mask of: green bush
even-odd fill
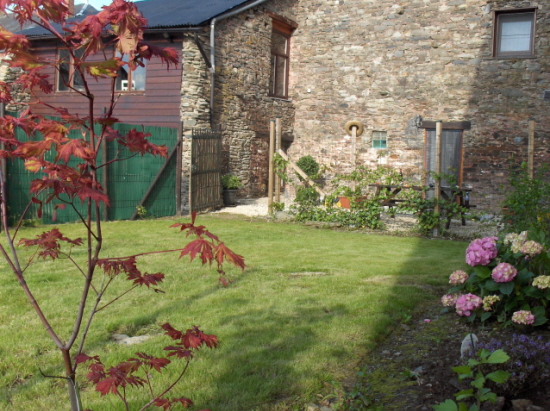
[[[300,158],[296,163],[299,168],[309,177],[314,180],[318,178],[318,176],[320,169],[319,163],[310,155],[307,155]],[[299,176],[300,180],[303,179]]]
[[[295,202],[302,204],[318,204],[320,196],[318,192],[312,187],[301,187],[297,189],[296,194]]]
[[[517,167],[512,166],[509,183],[512,189],[506,189],[503,204],[504,232],[519,232],[527,230],[535,230],[550,233],[550,178],[548,175],[548,167],[540,167],[532,179],[528,173],[526,164],[524,163]]]
[[[238,189],[242,187],[242,185],[241,181],[239,177],[231,174],[226,174],[221,177],[221,183],[223,188],[226,189]]]

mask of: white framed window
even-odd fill
[[[139,66],[132,72],[127,65],[124,66],[119,69],[117,77],[115,81],[115,90],[124,92],[141,91],[145,91],[146,79],[146,62],[144,61],[145,66]],[[128,62],[128,55],[122,55],[122,61]],[[121,58],[121,56],[117,51],[117,56]]]
[[[378,149],[387,149],[387,132],[385,131],[373,131],[372,136],[372,147]]]
[[[535,10],[535,9],[507,10],[495,11],[494,57],[529,57],[534,55]]]

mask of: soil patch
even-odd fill
[[[376,403],[383,405],[384,411],[433,410],[432,406],[454,398],[454,394],[462,389],[471,388],[466,384],[458,382],[457,374],[450,368],[461,364],[460,353],[461,344],[466,334],[473,333],[483,342],[487,342],[494,338],[501,340],[510,339],[514,331],[500,327],[483,329],[465,324],[455,313],[441,314],[440,301],[432,301],[405,323],[398,324],[388,338],[366,359],[362,368],[367,370],[369,388]],[[505,403],[484,409],[508,411],[522,409],[513,406],[512,400],[519,399],[529,400],[536,407],[526,408],[532,410],[550,410],[550,393],[547,388],[550,383],[550,378],[539,388],[531,389],[514,398],[506,398],[500,401]],[[539,331],[534,335],[544,334],[546,342],[550,337],[550,331],[546,328]]]

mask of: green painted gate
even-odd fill
[[[146,127],[124,124],[117,124],[113,127],[123,133],[133,128],[150,133],[149,141],[155,144],[168,146],[169,157],[165,158],[148,155],[142,156],[138,155],[132,156],[126,148],[119,150],[119,146],[114,142],[108,142],[106,153],[108,162],[118,159],[122,160],[109,163],[107,167],[99,169],[99,176],[110,198],[110,207],[101,211],[103,219],[113,220],[130,219],[136,216],[136,207],[141,204],[151,217],[176,216],[176,155],[178,143],[178,129],[162,127]],[[18,159],[6,161],[8,218],[13,225],[29,207],[24,219],[37,219],[37,206],[31,203],[29,189],[31,181],[41,177],[40,173],[34,174],[26,170],[22,161]],[[44,206],[42,220],[44,224],[73,222],[79,220],[78,212],[85,214],[85,206],[77,199],[76,210],[68,206],[64,209],[55,211],[52,203]],[[23,130],[17,130],[17,138],[25,142],[27,138]],[[81,134],[77,129],[69,137],[80,138]],[[100,154],[98,163],[103,164],[104,150]],[[68,165],[75,166],[79,160],[73,158]],[[52,160],[55,154],[49,152],[46,160]]]

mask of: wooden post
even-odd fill
[[[352,126],[351,129],[351,151],[352,149],[351,156],[351,172],[354,172],[356,168],[356,147],[357,133],[358,127],[356,126]],[[353,180],[351,189],[355,190],[356,186],[356,182],[354,181]]]
[[[533,119],[530,119],[529,122],[528,146],[528,163],[527,161],[528,174],[531,179],[533,178],[534,160],[534,143],[535,127],[535,123]]]
[[[282,134],[281,119],[280,117],[277,117],[275,121],[275,129],[276,137],[275,150],[277,151],[281,149]],[[281,179],[277,174],[275,177],[275,202],[280,202],[281,184]]]
[[[108,163],[108,143],[105,137],[102,142],[102,148],[101,146],[103,161],[105,165],[103,168],[103,179],[102,183],[103,183],[104,192],[107,196],[109,194],[108,189],[108,185],[109,177],[108,173],[110,167]],[[108,221],[109,215],[108,211],[108,207],[104,203],[103,206],[102,221]],[[104,108],[104,113],[106,113],[106,108]],[[94,127],[93,123],[91,127]]]
[[[440,179],[441,171],[441,159],[442,143],[441,145],[442,137],[442,126],[443,124],[441,120],[437,120],[436,123],[436,164],[435,171],[436,175],[435,182],[435,207],[434,212],[439,214],[441,210],[440,209],[439,202],[441,195],[441,177]],[[438,228],[434,228],[434,236],[438,235]]]
[[[176,155],[176,179],[175,183],[176,185],[175,189],[176,195],[176,216],[181,216],[182,184],[182,165],[183,157],[182,159],[183,143],[183,123],[179,122],[177,133],[178,133],[178,138],[176,144],[178,144],[178,147]]]
[[[273,195],[274,177],[275,179],[274,172],[274,164],[275,142],[275,120],[270,120],[270,132],[269,149],[268,153],[269,157],[269,163],[268,186],[268,208],[269,214],[273,214]]]
[[[1,158],[0,161],[1,161],[2,181],[4,183],[4,187],[6,187],[7,177],[7,163],[5,158]],[[1,102],[3,103],[0,103],[0,117],[4,118],[5,116],[5,103]],[[0,231],[2,230],[3,224],[3,220],[1,212],[0,213],[0,218],[2,221],[2,223],[0,223]],[[2,151],[5,150],[5,145],[2,141],[2,143],[0,143],[0,148]],[[6,202],[6,207],[7,205],[7,198],[6,198],[1,199],[5,202]],[[4,195],[7,197],[7,189],[5,189]]]

